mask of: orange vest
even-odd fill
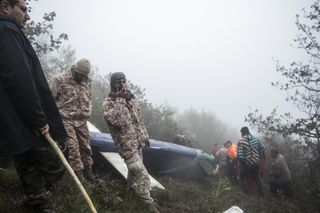
[[[237,156],[237,148],[235,144],[231,144],[227,150],[227,154],[231,159],[235,159]]]

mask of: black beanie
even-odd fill
[[[118,80],[122,79],[126,80],[126,77],[124,73],[120,72],[115,72],[114,74],[113,72],[110,78],[110,86],[112,91],[116,90],[115,89],[115,82]]]

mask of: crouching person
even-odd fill
[[[49,132],[55,141],[63,141],[67,139],[67,135],[62,123],[58,110],[51,95],[50,91],[37,55],[22,30],[26,22],[30,19],[25,0],[0,0],[0,112],[0,155],[8,155],[12,156],[18,176],[19,175],[26,198],[26,204],[37,212],[44,212],[51,213],[55,211],[49,199],[49,190],[53,190],[55,182],[62,177],[64,171],[59,159],[43,135]]]
[[[134,96],[127,88],[125,75],[121,72],[116,72],[111,75],[110,83],[111,91],[103,104],[104,110],[104,117],[109,128],[113,139],[118,149],[120,155],[124,160],[128,168],[128,186],[133,189],[136,194],[137,194],[147,207],[150,212],[158,212],[154,201],[150,195],[150,181],[148,173],[143,163],[142,150],[143,147],[149,147],[149,137],[141,117],[139,106]]]

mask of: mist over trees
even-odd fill
[[[198,112],[193,109],[180,113],[172,106],[165,104],[159,106],[155,106],[146,99],[145,94],[145,89],[142,89],[128,80],[128,87],[136,97],[141,107],[142,115],[150,137],[154,139],[172,142],[178,134],[185,134],[190,138],[194,146],[210,152],[214,143],[223,143],[227,140],[236,140],[237,136],[234,129],[232,129],[216,118],[216,116],[211,112]],[[93,81],[93,114],[90,120],[101,130],[105,132],[109,132],[103,118],[102,102],[110,91],[110,81],[109,81],[111,73],[106,76],[102,76],[96,70],[91,77]]]
[[[187,134],[191,136],[193,141],[200,147],[204,147],[206,151],[210,152],[214,144],[219,143],[217,144],[222,144],[229,140],[236,143],[240,136],[240,134],[237,134],[239,131],[232,128],[218,119],[216,115],[212,112],[203,110],[199,112],[192,108],[189,109],[182,113],[177,117],[178,123]]]
[[[287,101],[291,103],[304,115],[298,118],[294,118],[290,112],[278,115],[276,107],[269,116],[262,116],[257,109],[247,115],[246,120],[250,125],[263,135],[266,145],[276,147],[288,158],[289,166],[293,172],[294,189],[300,194],[300,199],[307,203],[308,201],[303,199],[317,199],[320,194],[320,72],[319,68],[320,64],[320,7],[319,0],[315,0],[309,7],[302,10],[302,15],[297,15],[295,24],[297,28],[298,34],[294,41],[296,47],[303,50],[308,60],[306,61],[294,61],[288,66],[281,65],[279,60],[276,64],[276,71],[286,78],[284,82],[272,82],[272,85],[287,93]]]
[[[277,72],[284,76],[286,80],[285,82],[272,82],[272,85],[277,87],[288,94],[287,101],[291,102],[296,108],[302,112],[304,116],[300,118],[294,118],[289,112],[278,116],[276,108],[268,117],[263,117],[258,110],[249,114],[246,119],[251,125],[261,132],[268,130],[269,131],[277,132],[285,136],[294,134],[300,136],[300,140],[304,142],[310,149],[312,151],[315,158],[319,158],[320,150],[320,83],[320,75],[319,71],[320,59],[319,33],[320,29],[320,16],[319,1],[315,1],[308,9],[303,9],[303,17],[297,15],[296,25],[299,33],[297,37],[293,40],[298,48],[303,49],[308,57],[308,61],[304,62],[300,61],[293,61],[289,67],[284,66],[278,61],[276,65]]]
[[[53,11],[46,13],[43,16],[41,21],[37,22],[33,20],[28,21],[24,29],[26,35],[30,42],[33,46],[35,50],[38,55],[46,54],[49,52],[51,52],[59,49],[63,42],[63,41],[68,40],[68,37],[66,33],[61,33],[57,36],[54,36],[53,31],[53,22],[57,14]],[[30,5],[31,2],[38,1],[36,0],[26,0],[26,3],[28,7],[28,9],[29,13],[32,9]]]
[[[48,80],[52,79],[53,76],[62,71],[72,64],[75,60],[75,50],[73,50],[71,46],[63,46],[64,41],[68,40],[68,37],[66,33],[61,33],[55,37],[53,31],[54,27],[53,23],[57,13],[53,12],[44,13],[42,21],[37,22],[32,20],[27,22],[26,26],[24,30],[27,37],[34,48],[40,60],[43,69]],[[34,0],[27,0],[28,10],[32,10],[30,4]]]
[[[227,140],[236,138],[234,132],[225,124],[217,119],[213,112],[198,112],[193,109],[180,113],[173,107],[167,104],[155,106],[146,99],[145,90],[134,84],[128,78],[128,87],[135,95],[141,106],[143,118],[151,138],[171,142],[179,134],[183,134],[188,135],[192,142],[197,147],[210,151],[214,143],[223,143]],[[71,45],[66,46],[62,40],[67,40],[68,36],[63,32],[56,39],[53,35],[53,22],[56,14],[52,12],[44,15],[42,22],[32,22],[27,25],[26,32],[37,52],[44,71],[49,82],[55,75],[68,70],[76,61],[76,52]],[[103,118],[103,111],[102,104],[107,95],[110,91],[110,78],[111,72],[106,75],[102,75],[97,67],[94,66],[90,75],[93,83],[92,99],[93,107],[93,112],[90,121],[94,123],[101,131],[108,132],[108,129]]]
[[[230,129],[227,125],[217,119],[213,112],[198,112],[193,109],[180,113],[173,107],[167,104],[156,106],[151,103],[146,99],[145,90],[134,84],[128,78],[128,87],[135,95],[141,106],[142,110],[142,115],[150,136],[152,138],[171,142],[179,134],[184,134],[188,136],[196,147],[210,151],[214,143],[223,143],[227,140],[231,140],[235,139],[235,130]],[[61,33],[57,36],[54,36],[54,20],[56,16],[55,12],[44,13],[42,21],[36,22],[31,20],[27,25],[25,31],[27,36],[37,53],[48,81],[50,81],[54,76],[67,70],[76,62],[76,51],[72,46],[64,44],[68,37],[67,33]],[[98,68],[93,65],[92,73],[90,74],[93,84],[92,98],[93,108],[93,112],[90,121],[94,123],[101,131],[108,132],[108,129],[103,118],[102,102],[110,91],[109,82],[111,72],[106,75],[102,75]],[[30,2],[34,0],[28,0],[29,10],[31,10]]]
[[[276,107],[269,116],[264,116],[257,110],[248,114],[246,120],[250,127],[260,133],[261,139],[268,147],[276,147],[286,157],[289,167],[292,172],[292,182],[298,204],[308,208],[320,210],[316,205],[320,196],[320,84],[320,73],[319,69],[320,61],[320,7],[319,0],[315,0],[308,8],[302,10],[302,14],[296,16],[296,24],[299,35],[293,40],[296,47],[303,50],[308,58],[308,61],[294,61],[288,66],[281,65],[281,61],[276,61],[276,71],[287,80],[280,82],[272,82],[272,85],[288,94],[287,100],[299,109],[304,116],[295,119],[289,112],[279,115]],[[198,111],[192,108],[180,113],[175,107],[165,104],[158,106],[151,103],[146,97],[145,89],[135,84],[128,79],[128,87],[136,97],[141,105],[144,121],[151,138],[171,142],[179,134],[185,134],[190,138],[194,147],[202,149],[210,153],[213,144],[217,143],[221,144],[228,140],[236,143],[240,136],[239,130],[232,128],[218,118],[213,111]],[[54,12],[46,13],[40,23],[32,21],[27,25],[26,32],[39,57],[48,81],[54,76],[69,69],[70,66],[76,62],[76,50],[71,46],[64,44],[68,37],[64,32],[54,37]],[[93,111],[90,121],[98,127],[102,132],[109,132],[104,120],[102,104],[110,90],[110,81],[111,69],[107,75],[103,75],[101,70],[93,65],[92,73],[89,75],[93,82],[92,100],[93,106]],[[264,179],[268,180],[268,163]]]

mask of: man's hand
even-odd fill
[[[40,135],[44,135],[48,133],[49,131],[49,126],[47,123],[45,126],[37,130],[37,131]]]
[[[116,97],[120,97],[125,98],[123,97],[124,95],[126,90],[126,86],[124,86],[122,87],[117,89],[116,93]]]

